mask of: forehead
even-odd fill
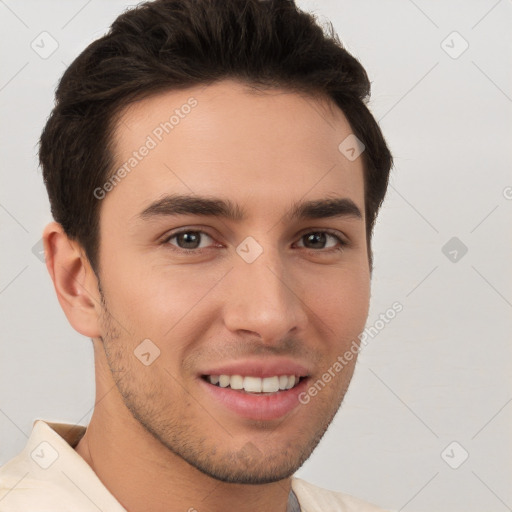
[[[121,113],[114,134],[114,171],[123,168],[122,176],[107,195],[102,208],[115,204],[117,210],[126,219],[143,210],[146,205],[163,194],[173,193],[235,197],[241,202],[254,206],[260,205],[259,215],[278,204],[294,202],[303,197],[310,199],[336,194],[350,197],[364,211],[363,159],[348,160],[338,147],[351,133],[349,122],[339,108],[326,100],[281,89],[254,92],[238,81],[226,80],[214,84],[160,93],[132,104]]]

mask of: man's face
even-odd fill
[[[365,230],[363,168],[362,159],[348,160],[337,147],[352,131],[340,110],[330,112],[321,100],[282,90],[250,95],[238,82],[224,81],[213,85],[160,94],[132,105],[123,114],[116,131],[116,170],[138,152],[137,163],[101,201],[100,274],[106,309],[103,318],[102,350],[95,355],[106,359],[119,388],[118,412],[127,407],[139,424],[171,452],[203,472],[221,480],[243,483],[262,483],[282,479],[294,473],[313,451],[339,408],[353,372],[355,358],[332,376],[333,365],[363,330],[368,311],[370,281]],[[199,196],[234,204],[239,217],[212,215],[197,208],[190,214],[184,205],[177,213],[170,201],[148,208],[170,195]],[[345,199],[338,216],[310,208],[304,216],[293,216],[294,208],[302,202]],[[257,394],[208,382],[209,375],[220,376],[221,385],[246,386],[290,387],[293,381],[285,375],[302,377],[293,388]],[[324,384],[306,405],[297,399],[320,379]],[[178,110],[169,133],[160,127]],[[361,211],[359,216],[345,205],[351,201]],[[321,376],[331,368],[331,379]],[[149,151],[138,151],[145,144]]]

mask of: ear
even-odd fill
[[[43,231],[43,239],[46,265],[53,282],[59,302],[69,322],[74,329],[85,336],[93,338],[101,335],[100,329],[101,299],[98,286],[98,281],[86,255],[79,243],[68,238],[61,225],[55,222],[50,222]]]

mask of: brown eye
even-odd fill
[[[170,243],[178,247],[178,249],[188,250],[201,249],[208,246],[202,245],[205,237],[208,239],[212,240],[209,235],[201,231],[194,231],[190,230],[188,231],[184,231],[173,234],[165,240],[166,243]],[[176,241],[176,243],[171,243],[172,239]]]
[[[345,242],[338,236],[328,232],[324,231],[314,231],[316,232],[307,233],[301,237],[301,241],[303,241],[305,248],[312,249],[335,249],[337,244],[340,247],[344,246]],[[326,246],[328,242],[329,238],[335,242],[334,245]]]

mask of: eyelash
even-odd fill
[[[306,236],[312,234],[324,233],[330,235],[338,241],[339,245],[329,249],[312,249],[304,248],[304,249],[314,253],[320,253],[329,254],[341,251],[349,244],[333,231],[324,229],[325,230],[314,230],[303,233],[299,238],[300,241]],[[183,230],[172,233],[162,241],[162,245],[170,246],[169,241],[181,234],[188,233],[197,233],[205,235],[213,239],[214,238],[205,231],[194,229],[183,229]],[[212,248],[210,247],[195,249],[183,249],[173,245],[171,250],[184,254],[195,254],[200,255]]]

